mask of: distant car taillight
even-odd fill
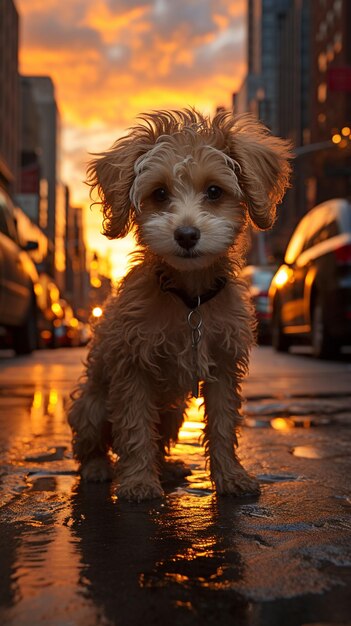
[[[351,263],[351,243],[336,249],[335,250],[334,252],[338,263],[341,264],[347,264]]]

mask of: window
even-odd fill
[[[334,37],[334,50],[336,54],[342,51],[342,34],[339,32],[337,32]]]
[[[326,101],[327,97],[327,84],[324,82],[318,86],[318,101],[322,103],[323,103]]]
[[[340,234],[339,226],[334,212],[328,206],[320,209],[316,212],[312,211],[311,216],[309,232],[306,237],[303,247],[303,251],[304,251],[312,247]]]
[[[318,65],[320,72],[325,72],[327,69],[327,57],[325,53],[321,52],[318,57]]]

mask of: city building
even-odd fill
[[[56,193],[55,202],[55,220],[54,243],[54,266],[52,274],[61,292],[65,294],[66,286],[66,223],[69,201],[69,195],[67,186],[60,181],[57,181],[55,188]]]
[[[276,120],[274,132],[283,137],[290,139],[295,147],[301,146],[311,142],[311,113],[310,96],[311,74],[311,41],[310,32],[311,24],[310,1],[295,0],[284,3],[277,12],[276,16],[278,33],[277,87]]]
[[[310,19],[309,74],[310,79],[308,95],[309,117],[309,140],[296,150],[294,187],[287,198],[293,201],[295,209],[288,212],[297,220],[315,205],[334,197],[344,197],[350,195],[351,187],[351,44],[349,32],[351,16],[351,3],[347,0],[319,0],[315,2],[309,2]]]
[[[311,3],[312,17],[312,40],[313,44],[312,67],[312,83],[311,104],[312,108],[311,123],[311,142],[316,143],[330,139],[333,134],[340,133],[343,127],[350,126],[351,118],[351,39],[350,35],[351,15],[351,4],[349,0],[323,0]]]
[[[57,181],[60,180],[59,163],[59,145],[60,121],[58,109],[55,97],[55,89],[52,79],[48,76],[25,76],[26,83],[30,86],[36,107],[39,120],[39,147],[41,178],[46,183],[42,185],[41,193],[45,192],[45,186],[47,189],[47,211],[42,210],[40,214],[40,225],[50,240],[55,242],[56,216],[56,198],[57,194],[56,185]]]
[[[0,184],[10,195],[16,191],[19,165],[19,88],[18,65],[18,40],[19,18],[13,0],[0,0]]]
[[[80,207],[72,207],[68,196],[67,207],[66,230],[66,295],[76,314],[79,320],[83,321],[87,321],[89,313],[89,297],[90,281],[87,269],[86,248],[84,240],[83,209]]]
[[[63,292],[65,288],[65,245],[67,201],[65,185],[60,180],[60,118],[55,96],[55,89],[52,79],[48,76],[21,76],[22,98],[29,97],[22,113],[22,138],[23,144],[22,153],[21,188],[17,200],[21,207],[42,229],[46,235],[49,242],[46,272],[53,277]]]
[[[264,121],[274,134],[278,134],[279,102],[279,75],[280,65],[279,60],[281,53],[282,35],[281,37],[282,25],[293,0],[248,0],[247,7],[247,74],[235,99],[235,109],[238,114],[248,110]]]
[[[106,259],[101,258],[95,251],[90,257],[88,262],[89,268],[90,287],[89,290],[89,306],[92,311],[94,307],[102,305],[111,292],[112,286],[111,279],[106,275],[109,274],[108,267],[109,263],[106,264]]]
[[[284,251],[292,231],[301,217],[316,204],[336,196],[342,197],[350,194],[351,168],[351,40],[348,31],[351,20],[351,3],[345,0],[247,0],[247,61],[248,71],[241,87],[234,100],[235,113],[250,111],[261,119],[274,134],[291,140],[294,151],[292,187],[286,195],[278,213],[278,219],[272,232],[264,236],[267,247],[275,256],[280,256]]]
[[[43,282],[43,293],[47,291],[46,286],[55,291],[55,297],[74,309],[80,321],[84,321],[88,318],[91,302],[103,300],[110,287],[110,281],[102,275],[99,279],[100,291],[97,279],[94,286],[90,284],[90,276],[86,263],[82,209],[71,207],[68,187],[60,179],[60,118],[55,96],[55,87],[50,76],[18,76],[18,41],[19,17],[13,0],[0,0],[0,184],[16,204],[15,214],[20,242],[29,237],[38,242],[38,248],[30,252]]]
[[[38,109],[34,99],[32,87],[29,79],[25,76],[20,76],[21,111],[20,138],[20,170],[18,186],[18,190],[15,199],[22,209],[35,224],[39,225],[44,220],[41,216],[40,211],[44,214],[46,220],[47,210],[47,197],[44,198],[44,204],[40,202],[41,175],[40,158],[40,122]]]

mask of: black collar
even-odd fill
[[[226,277],[218,277],[215,281],[214,287],[199,296],[192,297],[183,289],[172,286],[167,276],[161,271],[157,273],[158,275],[161,290],[165,292],[171,292],[178,296],[189,309],[194,309],[215,297],[225,286],[227,282]]]

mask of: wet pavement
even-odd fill
[[[165,484],[165,499],[138,504],[119,501],[115,494],[115,484],[87,485],[81,483],[71,454],[70,433],[66,420],[67,397],[80,372],[84,349],[38,352],[30,357],[15,358],[0,353],[0,558],[1,562],[0,623],[5,626],[83,626],[186,625],[284,626],[351,625],[351,359],[320,363],[306,355],[274,355],[267,346],[254,351],[250,378],[245,385],[245,422],[240,440],[240,456],[245,467],[260,478],[262,494],[257,498],[216,497],[209,482],[199,438],[202,429],[201,408],[195,403],[190,410],[178,444],[172,451],[173,460],[186,462],[192,473],[177,484]]]

